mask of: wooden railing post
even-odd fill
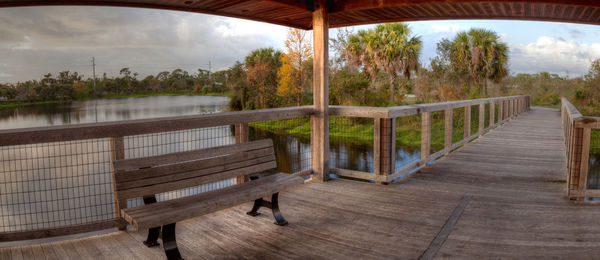
[[[579,173],[578,194],[582,197],[578,197],[578,200],[583,200],[587,189],[587,180],[589,160],[589,155],[591,139],[591,128],[584,128],[582,129],[581,152],[580,150],[581,156],[581,160],[579,165]]]
[[[466,138],[470,136],[471,124],[471,106],[465,106],[464,109],[465,114],[464,117],[464,137]]]
[[[445,148],[448,148],[452,145],[453,141],[453,109],[447,109],[444,114],[445,124],[444,145]]]
[[[247,123],[237,123],[239,124],[235,124],[235,132],[236,144],[248,142],[249,138],[249,127]],[[236,179],[236,183],[239,184],[243,183],[249,180],[247,175],[245,176],[237,176]]]
[[[495,102],[490,102],[489,105],[490,103],[489,119],[489,127],[492,127],[495,123]]]
[[[421,159],[423,159],[427,158],[430,154],[431,131],[431,112],[424,112],[420,115],[422,116],[421,133]]]
[[[314,9],[312,17],[313,33],[313,91],[314,113],[311,117],[311,166],[313,173],[312,178],[321,181],[326,181],[329,177],[329,108],[328,103],[329,99],[328,82],[328,71],[329,21],[326,0],[318,0],[314,2]]]
[[[478,132],[480,132],[484,130],[485,116],[485,103],[483,103],[479,105],[479,117],[478,128]]]
[[[374,118],[374,174],[388,176],[393,174],[395,170],[395,152],[396,122],[395,118]],[[377,181],[378,184],[386,184],[386,182]]]
[[[121,160],[125,159],[125,152],[124,137],[112,137],[109,142],[110,144],[111,173],[112,185],[113,196],[114,214],[115,218],[120,218],[120,213],[121,209],[126,208],[127,201],[119,201],[117,196],[116,189],[116,172],[114,168],[112,163],[116,160]],[[121,226],[116,228],[118,230],[125,230],[127,226]]]

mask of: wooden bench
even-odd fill
[[[187,219],[235,206],[250,201],[254,201],[254,206],[247,214],[253,216],[259,215],[258,211],[260,207],[271,208],[277,225],[286,225],[287,222],[280,213],[278,205],[278,191],[303,183],[303,178],[295,175],[279,173],[259,178],[252,176],[250,181],[220,189],[180,198],[156,202],[156,194],[187,188],[195,186],[276,169],[276,164],[273,144],[270,139],[256,141],[200,150],[189,151],[136,159],[118,160],[113,162],[115,191],[121,218],[128,222],[137,230],[149,228],[148,236],[144,244],[150,247],[160,245],[157,241],[161,232],[163,247],[168,259],[182,259],[175,240],[175,223]],[[127,199],[142,197],[145,205],[127,208]],[[271,202],[261,198],[271,195]]]

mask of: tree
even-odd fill
[[[245,68],[250,88],[257,93],[257,99],[260,108],[265,108],[272,107],[276,104],[277,80],[277,72],[281,66],[281,51],[276,51],[272,48],[262,48],[253,51],[245,58]]]
[[[454,70],[459,72],[463,71],[467,72],[470,77],[473,84],[479,88],[483,87],[486,97],[488,94],[487,80],[491,80],[499,83],[501,79],[508,75],[507,65],[508,57],[508,48],[506,44],[500,41],[499,37],[496,32],[488,30],[475,28],[465,32],[461,32],[457,34],[449,48],[451,64]]]
[[[373,78],[377,72],[382,69],[387,73],[389,82],[390,94],[390,102],[394,104],[395,98],[395,83],[399,72],[406,78],[410,80],[411,72],[418,69],[418,61],[422,47],[422,42],[419,36],[413,36],[408,25],[403,23],[389,23],[378,25],[375,29],[361,30],[356,34],[350,35],[345,55],[352,64],[363,66],[363,70],[369,78]]]
[[[297,106],[302,105],[302,100],[306,79],[306,72],[304,68],[305,63],[311,58],[311,45],[306,35],[306,31],[298,29],[289,29],[285,45],[287,49],[287,53],[281,55],[281,66],[278,72],[278,80],[277,95],[284,97],[295,97]]]

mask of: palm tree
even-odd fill
[[[474,85],[481,87],[482,82],[486,97],[488,95],[487,80],[498,82],[508,74],[507,66],[508,56],[508,48],[506,44],[500,41],[499,36],[493,31],[482,29],[472,29],[467,32],[459,32],[452,42],[450,54],[451,63],[455,71],[467,71]]]
[[[351,64],[363,66],[363,70],[368,77],[373,78],[381,68],[388,74],[390,86],[390,100],[393,104],[395,97],[395,82],[399,72],[403,74],[406,78],[410,79],[411,71],[418,70],[418,60],[422,46],[422,42],[419,36],[411,36],[411,31],[408,25],[401,23],[390,23],[379,25],[374,29],[360,31],[356,34],[350,35],[345,53],[345,55]]]

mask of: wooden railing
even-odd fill
[[[383,108],[377,107],[362,107],[330,106],[328,115],[335,116],[373,118],[374,124],[373,152],[374,156],[374,173],[346,169],[332,168],[330,172],[341,176],[372,181],[385,184],[416,170],[430,162],[435,160],[466,143],[480,136],[488,131],[530,108],[530,97],[526,95],[519,96],[503,97],[423,104]],[[396,118],[421,114],[421,159],[411,163],[399,169],[395,169]],[[479,124],[477,133],[470,133],[471,127],[471,109],[465,109],[464,139],[454,143],[452,142],[453,114],[454,109],[473,106],[479,104]],[[431,112],[444,111],[445,124],[444,139],[444,149],[431,154]],[[490,120],[488,126],[484,125],[485,109],[485,104],[490,104],[489,113]],[[498,118],[496,121],[496,104],[498,108]]]
[[[566,98],[561,98],[561,112],[562,126],[564,137],[564,142],[567,172],[568,197],[573,200],[583,201],[586,198],[600,197],[600,189],[588,189],[587,184],[589,168],[590,154],[590,148],[592,133],[592,129],[600,129],[600,117],[583,116]]]
[[[0,216],[0,226],[11,228],[6,232],[0,232],[0,242],[33,239],[93,231],[115,227],[124,227],[112,210],[116,205],[111,185],[111,170],[109,166],[112,160],[125,158],[127,153],[131,153],[131,142],[136,142],[138,137],[148,141],[167,133],[235,126],[234,141],[229,138],[227,142],[246,142],[249,137],[248,123],[299,118],[312,116],[315,110],[312,106],[297,107],[211,114],[72,125],[0,130],[0,151],[4,157],[0,159],[1,184],[11,187],[10,191],[0,190],[0,195],[19,197],[0,201],[2,208],[14,208],[16,216],[34,219],[31,225],[12,225],[10,212]],[[364,107],[347,107],[333,106],[329,108],[329,115],[334,116],[369,118],[373,120],[373,172],[365,172],[346,169],[332,168],[329,172],[337,175],[373,181],[380,183],[388,183],[427,164],[522,112],[529,109],[529,96],[503,97],[384,108]],[[395,169],[396,118],[421,114],[421,159],[399,169]],[[471,109],[465,109],[465,138],[456,143],[452,142],[453,109],[473,106],[480,105],[478,132],[471,134]],[[431,125],[431,112],[445,111],[445,148],[430,155]],[[36,210],[41,204],[54,202],[59,199],[68,208],[60,212],[68,221],[53,221],[41,219]],[[45,192],[65,193],[69,199],[44,198],[41,193],[21,198],[28,190],[33,194],[37,186]],[[91,212],[91,216],[68,218],[69,210],[80,206]],[[84,206],[85,201],[102,202],[101,206],[107,208],[95,214],[97,208]],[[485,104],[490,104],[490,125],[484,125]],[[99,190],[107,197],[84,200]],[[312,174],[311,165],[297,175],[306,176]],[[74,197],[78,206],[70,206]],[[88,187],[94,191],[80,192]],[[56,210],[49,207],[45,212]],[[237,178],[237,183],[245,180]],[[28,181],[38,182],[31,185]],[[498,120],[495,116],[497,108]]]
[[[56,184],[24,184],[24,188],[33,194],[25,197],[37,199],[40,195],[32,195],[37,191],[30,188],[38,186],[46,191],[61,194],[67,189],[63,186],[59,187],[56,183],[86,187],[92,190],[96,186],[111,194],[110,187],[102,186],[115,181],[110,181],[111,173],[105,170],[89,169],[90,164],[82,163],[90,157],[103,158],[107,152],[110,157],[106,162],[126,158],[125,137],[153,134],[162,134],[167,132],[235,125],[235,143],[248,141],[248,123],[275,120],[291,119],[309,116],[314,112],[312,106],[284,108],[185,116],[84,124],[16,129],[0,130],[0,155],[12,154],[0,159],[3,164],[0,170],[0,185],[17,185],[33,179]],[[35,227],[0,233],[0,242],[34,239],[95,231],[115,227],[123,229],[125,224],[118,219],[117,201],[114,197],[114,217],[107,216],[106,212],[91,217],[97,217],[83,223],[69,224],[60,224],[49,227],[43,227],[49,220],[45,219],[27,226]],[[31,203],[20,198],[0,200],[0,205],[4,210],[14,207],[20,216],[31,215],[39,219],[38,213],[28,211],[33,206],[21,207],[16,205]],[[102,199],[94,196],[92,191],[87,191],[77,195],[69,194],[77,199],[93,196],[96,202]],[[12,223],[10,213],[4,211],[0,216],[0,224]],[[37,164],[32,170],[15,170],[17,164],[24,164],[23,168],[32,169],[31,164]],[[19,191],[8,194],[6,190],[0,190],[0,195],[7,197],[24,191]],[[37,158],[40,149],[45,149],[52,153]],[[57,155],[61,149],[69,151],[67,158]],[[61,216],[68,219],[68,214],[77,214],[61,209]],[[71,161],[67,169],[58,170],[65,161]],[[295,173],[302,176],[310,175],[310,169]],[[42,196],[40,200],[48,204],[54,202]],[[73,198],[60,199],[69,203],[75,203]],[[109,178],[107,182],[98,182],[97,179]],[[54,213],[50,207],[44,214]],[[89,180],[91,183],[79,183],[83,180]],[[244,178],[238,178],[236,182],[243,182]],[[81,207],[94,207],[94,205],[81,205]],[[84,150],[93,147],[98,150]],[[67,209],[75,207],[67,205]],[[68,223],[62,220],[58,223]]]

